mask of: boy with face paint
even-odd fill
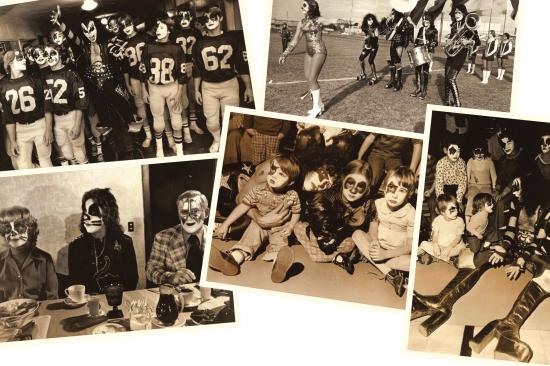
[[[210,267],[221,272],[225,275],[233,276],[239,273],[241,264],[246,260],[252,260],[259,248],[266,242],[268,243],[266,252],[262,258],[265,261],[274,261],[271,277],[272,281],[276,283],[283,282],[287,272],[294,260],[294,255],[288,244],[288,238],[293,232],[295,226],[300,219],[301,205],[297,192],[290,188],[298,177],[300,173],[300,166],[293,157],[278,156],[272,159],[271,168],[267,176],[267,182],[254,187],[243,197],[242,201],[216,230],[215,235],[223,240],[227,235],[231,225],[252,208],[256,208],[262,216],[271,212],[282,203],[284,208],[291,212],[290,220],[279,227],[273,227],[268,230],[262,229],[255,221],[251,222],[237,244],[233,246],[229,252],[222,252],[216,248],[212,248],[210,263]]]
[[[40,167],[51,167],[51,145],[53,141],[52,122],[52,112],[53,108],[52,101],[42,80],[26,75],[26,60],[21,51],[8,51],[3,56],[4,64],[10,75],[0,84],[0,102],[2,106],[2,121],[6,127],[10,141],[11,155],[17,157],[17,169],[24,169],[33,168],[32,158],[33,146],[37,150]]]
[[[14,206],[0,211],[0,233],[4,238],[9,248],[0,254],[0,302],[12,299],[27,298],[38,300],[56,299],[58,295],[58,282],[52,258],[49,254],[37,248],[38,226],[37,221],[26,207]]]
[[[187,144],[192,142],[191,134],[187,135],[185,131],[187,126],[197,134],[202,135],[204,132],[197,124],[195,97],[194,92],[194,78],[192,77],[193,63],[193,48],[198,39],[202,38],[201,32],[194,27],[194,22],[195,18],[189,3],[184,3],[181,8],[177,11],[176,18],[176,26],[171,35],[172,40],[181,46],[185,54],[186,66],[186,72],[188,76],[187,85],[187,93],[189,105],[188,110],[184,108],[183,113],[184,140]]]
[[[448,141],[444,146],[443,150],[446,155],[438,161],[436,166],[435,187],[436,196],[441,196],[444,192],[455,196],[460,207],[462,205],[462,201],[466,190],[467,180],[466,164],[462,158],[460,158],[460,148],[456,142],[452,141]]]
[[[203,106],[203,110],[206,120],[207,128],[214,138],[209,150],[211,152],[218,152],[220,140],[220,109],[222,120],[225,106],[239,106],[240,101],[237,75],[241,78],[245,85],[244,102],[253,102],[253,96],[245,47],[237,37],[229,33],[224,33],[221,26],[223,14],[219,7],[211,7],[205,13],[203,17],[206,29],[206,36],[198,41],[193,48],[193,72],[196,102]]]
[[[146,270],[148,280],[157,285],[168,283],[176,286],[199,281],[200,277],[207,229],[205,222],[209,214],[207,197],[197,190],[189,190],[180,194],[176,201],[180,223],[175,226],[156,233]]]
[[[544,133],[540,135],[539,145],[541,153],[536,156],[535,161],[539,171],[542,176],[546,181],[550,181],[550,133]]]
[[[34,61],[38,66],[38,70],[34,75],[39,78],[44,80],[46,75],[50,71],[50,67],[48,63],[48,57],[43,46],[37,46],[32,48],[31,53]]]
[[[68,252],[68,264],[69,268],[68,285],[78,284],[85,285],[87,293],[102,293],[105,286],[114,282],[120,283],[125,291],[137,289],[138,275],[136,257],[132,239],[124,233],[120,221],[118,205],[114,196],[108,188],[102,189],[97,188],[84,193],[81,203],[82,215],[81,213],[80,229],[82,235],[73,240],[69,245]]]
[[[360,252],[377,268],[381,271],[385,279],[393,286],[397,296],[403,296],[408,279],[407,275],[409,271],[415,216],[415,209],[408,201],[414,193],[416,180],[413,172],[408,167],[402,166],[387,173],[384,197],[375,200],[376,218],[370,223],[368,234],[361,230],[356,230],[352,237]]]
[[[148,43],[143,47],[142,59],[140,64],[142,89],[142,94],[145,101],[149,101],[153,120],[156,144],[156,157],[164,157],[162,138],[165,127],[164,115],[165,105],[167,105],[170,115],[171,126],[173,131],[177,156],[184,156],[182,131],[186,136],[190,136],[189,127],[183,128],[182,110],[187,107],[186,83],[187,79],[185,56],[181,47],[170,41],[172,20],[164,13],[157,21],[155,26],[156,42]]]
[[[51,71],[45,75],[45,80],[48,88],[47,92],[53,103],[54,124],[54,133],[56,142],[59,147],[65,159],[72,164],[84,164],[88,163],[86,152],[85,144],[83,112],[88,108],[88,97],[82,79],[72,70],[66,68],[62,61],[64,50],[60,45],[48,45],[45,51]]]

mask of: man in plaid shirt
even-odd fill
[[[193,282],[197,282],[200,278],[205,239],[207,228],[204,222],[208,215],[209,211],[207,198],[200,192],[195,190],[183,192],[176,200],[180,224],[161,231],[155,235],[154,241],[146,269],[147,279],[157,285],[164,284],[180,285]]]

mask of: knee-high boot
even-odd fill
[[[423,100],[425,99],[427,95],[427,91],[429,78],[429,72],[426,70],[424,70],[421,75],[421,92],[419,96],[419,99]]]
[[[392,65],[389,66],[390,70],[390,80],[385,86],[386,90],[387,89],[393,88],[396,82],[395,78],[396,72],[396,67]]]
[[[534,354],[529,345],[521,340],[519,332],[520,328],[541,302],[550,296],[550,294],[543,289],[535,281],[530,281],[521,293],[516,300],[507,316],[500,320],[495,320],[487,324],[469,343],[470,347],[479,354],[493,338],[497,338],[498,342],[494,352],[495,359],[513,360],[523,362],[529,362]]]
[[[411,93],[410,94],[411,97],[416,97],[421,93],[422,79],[422,72],[420,69],[420,67],[416,67],[415,69],[415,73],[416,89]]]
[[[396,70],[396,80],[394,84],[394,91],[398,91],[402,89],[403,84],[402,83],[402,68],[400,68]]]
[[[431,315],[420,326],[420,333],[427,337],[448,320],[452,313],[452,308],[456,301],[471,290],[485,271],[491,267],[488,265],[484,265],[476,269],[460,268],[455,276],[438,295],[429,296],[425,296],[415,293],[417,304],[417,309],[419,309],[416,314],[418,318],[424,315]]]

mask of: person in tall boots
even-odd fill
[[[513,242],[516,249],[516,256],[512,265],[505,271],[510,280],[516,280],[524,270],[533,272],[533,279],[529,281],[517,298],[507,315],[502,319],[490,321],[469,343],[470,347],[477,353],[481,352],[492,339],[497,338],[497,345],[494,352],[494,358],[525,362],[529,362],[533,356],[533,351],[529,345],[520,339],[520,329],[527,319],[533,313],[540,303],[550,296],[550,242],[547,238],[547,234],[550,230],[550,207],[548,194],[542,194],[544,181],[539,175],[535,174],[516,180],[515,189],[515,197],[510,206],[510,219],[504,237]]]
[[[438,31],[434,26],[432,17],[428,14],[424,14],[423,19],[423,25],[419,30],[416,38],[414,42],[414,46],[426,46],[429,53],[433,54],[435,48],[438,44]],[[411,97],[417,97],[422,100],[426,99],[429,74],[430,62],[426,63],[415,67],[416,87],[415,91],[410,94]]]
[[[388,61],[390,72],[390,81],[385,86],[386,89],[391,89],[392,87],[394,91],[398,91],[402,89],[402,71],[401,58],[403,51],[413,39],[414,35],[414,27],[405,15],[392,8],[390,18],[388,21],[389,26],[386,35],[387,39],[391,41],[390,46],[390,59]]]

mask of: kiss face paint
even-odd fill
[[[178,205],[178,212],[182,228],[186,233],[190,234],[194,234],[198,233],[203,226],[208,213],[209,212],[202,207],[200,196],[196,196],[179,202]]]
[[[81,27],[84,35],[91,43],[93,43],[97,42],[97,28],[94,22],[90,20],[87,24],[81,23]]]
[[[369,185],[366,179],[363,175],[354,173],[355,174],[350,174],[345,177],[342,186],[342,194],[344,198],[349,202],[354,202],[362,198],[368,191]]]
[[[105,225],[103,218],[103,213],[101,209],[97,203],[91,199],[88,199],[85,203],[85,210],[83,213],[83,223],[85,228],[88,233],[92,234],[96,233],[102,229]]]

